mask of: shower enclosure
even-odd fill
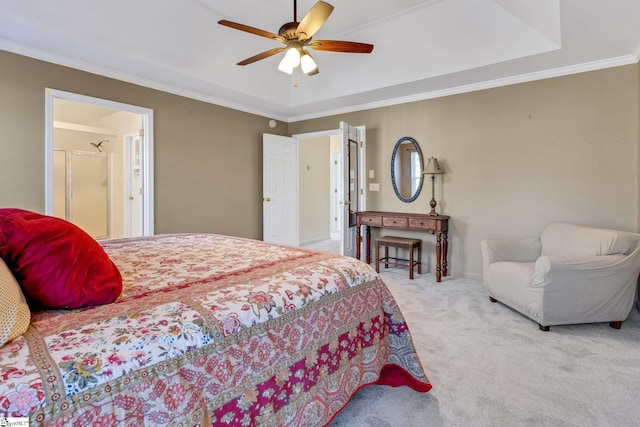
[[[111,237],[110,226],[110,188],[111,184],[110,169],[110,157],[109,153],[59,149],[54,149],[54,215],[74,223],[96,239],[102,239]]]

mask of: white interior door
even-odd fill
[[[339,188],[342,184],[342,175],[343,171],[341,157],[341,152],[336,152],[331,154],[330,177],[330,189],[331,193],[330,195],[331,205],[330,230],[331,238],[335,240],[339,240],[341,231],[340,224],[341,226],[342,205],[339,204],[340,200],[340,193]]]
[[[263,134],[263,241],[268,242],[297,246],[299,242],[298,235],[298,146],[297,139],[289,137],[267,134]]]
[[[356,127],[340,121],[340,129],[342,138],[341,145],[341,157],[343,168],[342,185],[339,189],[342,212],[339,216],[342,220],[340,225],[341,231],[341,254],[352,257],[356,257],[356,238],[355,213],[362,210],[366,209],[365,204],[364,174],[366,166],[365,159],[365,127]]]
[[[124,237],[139,237],[143,235],[143,219],[144,195],[142,181],[144,163],[141,155],[142,139],[139,133],[133,133],[125,136],[125,163],[124,167],[125,177],[125,197],[124,204],[125,208],[124,221]]]

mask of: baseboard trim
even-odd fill
[[[321,242],[328,240],[332,240],[330,236],[328,234],[326,237],[315,239],[304,241],[299,242],[299,246],[309,245]]]

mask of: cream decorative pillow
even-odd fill
[[[7,341],[13,340],[23,334],[28,328],[30,323],[31,315],[30,311],[18,283],[11,272],[2,259],[0,259],[0,347],[4,345]]]

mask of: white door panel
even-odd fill
[[[356,257],[356,240],[355,213],[365,209],[365,194],[364,187],[365,183],[364,174],[366,168],[365,157],[364,157],[366,146],[364,137],[366,128],[352,126],[345,122],[340,122],[340,128],[342,137],[341,146],[341,159],[343,167],[342,185],[339,191],[343,211],[339,216],[342,220],[340,225],[341,229],[341,254],[352,257]]]
[[[142,155],[142,147],[143,141],[139,132],[125,135],[124,140],[124,165],[125,187],[124,214],[124,237],[139,237],[143,235],[144,223],[144,215],[143,211],[144,205],[144,197],[142,177],[144,176],[144,160]]]
[[[269,134],[263,134],[263,240],[267,242],[294,245],[298,245],[298,196],[297,192],[298,172],[298,154],[297,139]]]

